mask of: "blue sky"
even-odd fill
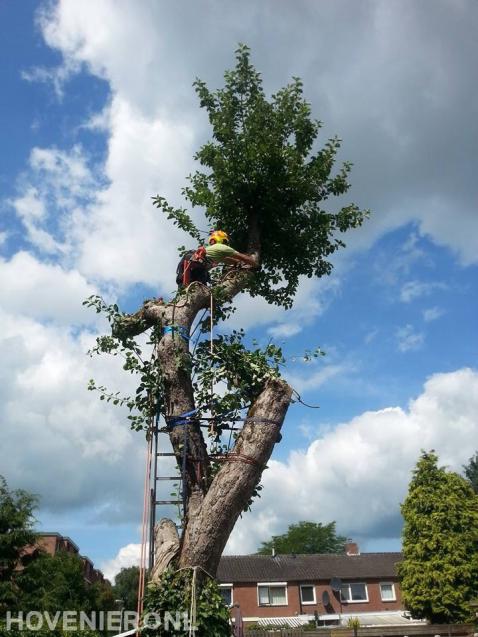
[[[474,74],[478,11],[472,3],[435,0],[301,2],[192,2],[176,3],[124,0],[36,2],[1,3],[0,16],[3,25],[1,77],[0,246],[2,386],[0,468],[12,487],[23,487],[40,494],[39,528],[67,533],[109,575],[137,559],[144,446],[141,435],[130,432],[123,412],[101,404],[86,388],[88,377],[125,391],[132,386],[113,360],[91,360],[84,354],[105,325],[80,305],[86,295],[100,293],[133,311],[148,296],[169,294],[174,286],[176,247],[186,240],[151,207],[150,196],[160,193],[179,205],[186,175],[194,168],[192,156],[209,132],[191,85],[197,75],[217,88],[239,40],[249,44],[267,91],[274,91],[295,75],[301,76],[315,116],[324,121],[323,141],[335,132],[344,140],[340,158],[354,161],[350,199],[373,212],[363,228],[346,237],[348,247],[335,257],[333,274],[325,280],[302,282],[294,308],[288,313],[242,296],[233,326],[245,326],[251,338],[281,341],[290,360],[286,376],[307,403],[321,405],[317,411],[295,403],[289,410],[282,440],[264,477],[264,496],[237,525],[227,551],[252,552],[261,542],[296,520],[336,521],[339,532],[357,539],[364,550],[397,549],[400,535],[399,505],[421,448],[436,448],[443,463],[457,470],[478,448],[477,296],[478,230],[476,164],[478,99]],[[328,355],[305,365],[300,352],[319,345]]]

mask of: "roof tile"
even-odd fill
[[[217,577],[220,582],[233,582],[288,581],[329,580],[333,577],[344,579],[397,578],[396,564],[403,559],[402,552],[391,553],[365,553],[350,556],[342,554],[282,555],[273,556],[253,555],[222,556],[218,570]]]

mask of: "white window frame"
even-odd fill
[[[393,582],[388,582],[384,581],[386,582],[380,582],[379,584],[381,601],[386,603],[387,602],[393,602],[397,600],[396,596],[395,583]],[[384,599],[382,593],[382,585],[392,586],[392,591],[393,597],[388,599]]]
[[[257,595],[257,601],[258,607],[279,607],[288,606],[288,589],[287,582],[258,582],[256,587]],[[260,603],[259,587],[267,587],[271,588],[276,587],[274,588],[284,587],[285,591],[285,604],[272,604],[270,603],[266,604]]]
[[[367,603],[369,602],[368,587],[366,582],[343,582],[340,592],[340,598],[342,603],[352,604]],[[342,590],[345,586],[349,586],[349,592],[351,591],[350,586],[359,584],[364,586],[365,590],[366,599],[360,600],[344,599],[342,595]]]
[[[311,584],[301,584],[300,587],[300,599],[301,605],[314,605],[317,603],[316,600],[316,592],[315,585]],[[304,587],[311,588],[312,588],[313,592],[313,601],[304,601],[302,597],[302,588],[306,588]]]
[[[229,606],[230,607],[232,607],[234,604],[234,599],[233,584],[231,583],[222,583],[224,584],[219,584],[219,588],[226,589],[230,589],[231,593],[231,602]]]

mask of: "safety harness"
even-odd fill
[[[193,281],[198,281],[205,284],[209,282],[208,264],[208,260],[205,246],[200,246],[196,251],[191,250],[185,253],[178,264],[176,274],[176,283],[180,286],[186,287]]]

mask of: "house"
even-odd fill
[[[403,610],[396,566],[402,559],[402,553],[360,553],[356,544],[348,543],[344,554],[287,555],[265,556],[261,555],[223,556],[220,563],[217,577],[226,603],[232,607],[239,605],[245,623],[300,625],[316,619],[320,625],[344,625],[350,617],[358,617],[362,625],[393,624],[411,623],[410,616]]]
[[[53,556],[60,551],[78,555],[83,563],[83,567],[85,580],[89,583],[94,583],[100,581],[104,581],[103,573],[99,570],[94,568],[94,564],[88,557],[80,555],[79,548],[75,542],[68,537],[55,532],[39,532],[37,542],[34,546],[29,546],[24,549],[23,555],[33,555],[41,551],[45,552]]]

